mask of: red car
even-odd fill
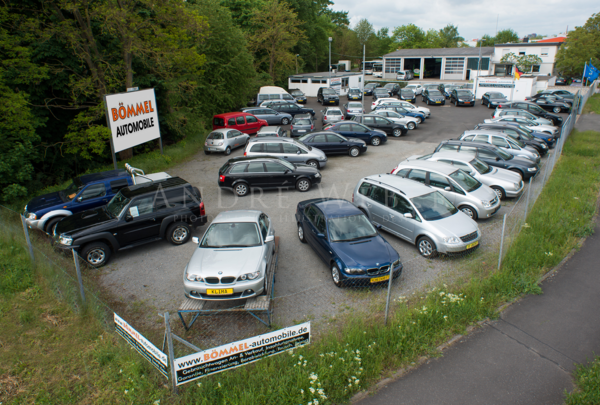
[[[241,132],[248,134],[255,134],[263,127],[268,125],[267,121],[258,118],[252,114],[241,112],[229,112],[231,113],[218,114],[213,117],[213,130],[224,128],[232,129],[236,129]]]

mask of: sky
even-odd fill
[[[478,38],[485,34],[495,36],[497,23],[498,30],[510,28],[516,31],[520,37],[533,33],[540,35],[551,35],[564,33],[567,28],[571,30],[578,26],[582,26],[592,14],[600,12],[600,2],[596,0],[537,0],[510,1],[470,0],[378,0],[374,2],[362,0],[331,0],[335,3],[330,7],[337,11],[347,11],[352,27],[364,17],[374,26],[376,31],[383,27],[388,27],[391,33],[395,27],[412,23],[426,31],[431,28],[439,29],[449,24],[457,26],[461,36],[468,40]]]

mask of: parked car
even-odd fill
[[[192,299],[218,301],[245,299],[265,294],[267,289],[267,272],[274,255],[275,231],[271,220],[264,212],[253,210],[238,210],[219,213],[205,232],[201,240],[194,236],[193,241],[198,245],[183,272],[183,284],[185,296]]]
[[[295,188],[301,192],[307,192],[313,185],[321,182],[321,175],[317,167],[300,163],[292,163],[285,159],[273,156],[251,156],[249,157],[240,157],[228,160],[219,170],[218,184],[221,189],[227,189],[231,190],[240,197],[245,196],[253,189],[270,189]]]
[[[294,89],[290,90],[290,93],[294,98],[296,102],[296,103],[305,104],[307,103],[307,98],[305,94],[305,93],[298,89]]]
[[[438,90],[439,88],[440,83],[424,83],[423,86],[423,90],[429,89],[432,90]]]
[[[191,226],[204,225],[207,221],[203,200],[198,189],[179,177],[169,177],[122,188],[106,205],[78,213],[65,218],[56,225],[54,234],[55,246],[67,250],[73,249],[90,265],[99,267],[108,263],[113,253],[163,239],[175,245],[185,244],[191,236]]]
[[[445,103],[445,98],[439,90],[435,89],[428,89],[426,88],[422,93],[422,101],[426,103],[428,105],[434,104],[435,105],[444,105]]]
[[[384,88],[376,88],[373,92],[373,100],[375,101],[381,98],[389,98],[391,97],[391,93],[388,89]]]
[[[549,150],[549,146],[543,140],[535,138],[529,134],[515,127],[507,125],[501,125],[494,123],[489,124],[483,123],[475,126],[474,130],[485,130],[504,133],[517,140],[525,144],[534,148],[541,157],[546,156]]]
[[[558,97],[559,98],[565,99],[570,101],[574,100],[575,96],[573,93],[566,90],[558,89],[548,89],[541,92],[544,94],[550,94]]]
[[[402,106],[389,104],[387,103],[383,103],[377,107],[371,112],[384,111],[390,111],[395,112],[403,116],[415,118],[417,121],[417,125],[425,121],[425,115],[422,113],[414,109],[410,110]]]
[[[405,89],[413,90],[416,96],[421,95],[422,89],[422,85],[420,84],[408,84],[408,85],[403,88]]]
[[[287,131],[282,128],[283,127],[277,126],[267,126],[267,127],[260,128],[262,129],[256,134],[256,137],[287,137],[288,135]]]
[[[336,154],[347,154],[353,157],[357,157],[361,154],[367,151],[367,146],[365,141],[357,138],[347,138],[334,132],[328,131],[310,133],[305,135],[299,139],[299,142],[311,147],[316,148],[322,151],[327,155]]]
[[[366,112],[364,111],[362,103],[358,102],[347,102],[349,103],[343,105],[343,110],[345,113],[346,118],[350,118],[355,115],[358,114],[363,114]]]
[[[451,93],[450,98],[450,102],[455,104],[455,106],[464,105],[474,107],[475,103],[475,97],[471,91],[466,89],[454,89]]]
[[[315,125],[309,113],[305,115],[299,115],[294,118],[290,127],[291,136],[294,137],[302,136],[311,131],[314,130]]]
[[[409,70],[398,70],[396,74],[396,80],[401,80],[406,81],[414,79],[414,77],[413,73]]]
[[[438,88],[442,94],[443,94],[446,99],[449,99],[451,95],[452,90],[453,90],[459,87],[457,85],[449,84],[442,84],[444,83],[440,84]]]
[[[371,108],[372,110],[383,103],[398,103],[398,105],[401,105],[402,101],[395,98],[387,97],[376,98],[374,97],[372,102],[371,104]]]
[[[517,116],[503,115],[497,118],[487,119],[484,120],[485,123],[500,122],[512,122],[517,123],[533,131],[538,132],[544,132],[554,136],[558,136],[560,132],[556,126],[550,125],[543,125],[536,122],[523,117]]]
[[[271,108],[271,106],[282,103],[292,103],[297,105],[300,107],[303,105],[296,103],[295,99],[291,100],[277,99],[273,100],[267,100],[263,102],[259,105],[259,107],[266,108]]]
[[[556,143],[557,137],[546,133],[532,131],[528,128],[519,124],[520,123],[505,121],[499,121],[492,124],[485,124],[488,125],[503,125],[510,128],[518,130],[527,134],[534,139],[542,141],[546,143],[549,148],[555,147]]]
[[[436,189],[455,206],[473,220],[480,218],[491,218],[501,207],[500,200],[494,191],[460,169],[448,164],[438,162],[421,160],[407,160],[402,162],[393,170],[392,174],[428,185]]]
[[[364,87],[364,95],[370,96],[374,95],[373,94],[374,89],[380,87],[380,83],[367,83]]]
[[[289,138],[268,138],[259,138],[251,139],[245,149],[244,156],[248,157],[259,156],[270,156],[283,159],[295,164],[306,164],[314,167],[318,169],[323,169],[326,165],[327,161],[327,157],[322,151],[300,143],[293,139]]]
[[[565,90],[551,90],[549,91],[547,90],[540,93],[533,95],[530,97],[526,97],[525,100],[535,102],[543,107],[542,102],[540,105],[540,100],[546,100],[557,101],[562,102],[568,104],[572,106],[574,98],[573,94]]]
[[[406,135],[407,131],[407,127],[402,124],[398,123],[391,119],[375,114],[366,114],[362,115],[356,115],[351,119],[354,121],[365,125],[370,128],[380,130],[384,132],[388,135],[391,135],[395,137]]]
[[[350,88],[347,93],[347,99],[350,100],[362,100],[363,94],[362,95],[363,92],[358,88]]]
[[[499,118],[505,116],[513,116],[522,117],[538,123],[538,124],[549,125],[553,125],[553,121],[545,118],[539,117],[533,114],[526,110],[518,109],[500,109],[495,111],[493,118]]]
[[[310,114],[313,116],[315,115],[315,111],[311,108],[300,106],[296,104],[292,103],[276,103],[278,104],[271,105],[270,109],[271,108],[277,112],[290,114],[293,118],[294,117],[299,114]]]
[[[258,118],[251,114],[243,112],[229,112],[231,113],[218,114],[213,117],[213,130],[224,129],[234,129],[247,134],[256,134],[260,128],[268,125],[267,121]]]
[[[399,95],[398,95],[400,100],[403,100],[411,103],[415,103],[416,101],[416,95],[414,91],[410,89],[404,88],[400,90]]]
[[[340,108],[334,107],[329,107],[324,110],[320,111],[322,112],[322,125],[331,124],[344,120],[344,114]]]
[[[456,140],[448,140],[442,142],[436,147],[435,152],[447,151],[460,152],[465,152],[475,154],[477,158],[492,166],[506,169],[518,173],[525,181],[537,174],[539,170],[538,164],[528,159],[516,157],[491,144],[478,142],[472,142]]]
[[[507,134],[500,132],[495,132],[483,130],[472,130],[470,131],[466,131],[461,135],[460,140],[468,141],[489,143],[516,157],[520,157],[528,159],[539,164],[541,159],[535,148],[528,146],[521,142],[512,138]]]
[[[567,112],[572,108],[572,103],[565,99],[560,99],[552,95],[541,93],[535,95],[531,97],[526,97],[525,101],[530,101],[534,102],[543,108],[554,113]]]
[[[536,116],[548,119],[552,121],[553,125],[557,126],[561,126],[563,122],[562,117],[548,112],[535,103],[527,101],[521,101],[517,102],[513,102],[503,103],[498,105],[496,111],[492,112],[492,116],[496,116],[498,110],[505,109],[520,109],[525,110],[531,113]]]
[[[366,126],[353,121],[345,121],[343,122],[339,122],[326,128],[326,131],[331,131],[342,135],[347,138],[358,138],[373,146],[378,146],[387,141],[387,135],[384,131],[376,129],[372,129]]]
[[[397,123],[405,126],[408,130],[412,130],[416,129],[420,119],[408,116],[402,115],[394,111],[387,110],[383,109],[378,109],[370,113],[379,115],[387,118]]]
[[[395,83],[387,83],[383,88],[387,89],[392,97],[398,95],[400,88],[399,84]]]
[[[257,94],[254,98],[255,102],[249,104],[256,106],[260,106],[266,101],[272,101],[276,100],[290,102],[295,102],[294,97],[280,88],[278,90],[272,86],[268,86],[275,89],[267,93],[261,93]]]
[[[440,152],[421,156],[413,156],[407,160],[428,160],[435,161],[451,165],[466,172],[479,181],[492,189],[497,195],[499,199],[512,198],[517,198],[523,193],[524,185],[520,175],[505,169],[493,167],[475,157],[475,154],[460,152]]]
[[[332,88],[322,87],[318,89],[317,102],[321,103],[322,105],[329,104],[339,105],[339,95]]]
[[[259,119],[266,121],[270,125],[288,125],[291,121],[293,117],[289,114],[285,113],[276,111],[270,108],[254,107],[249,108],[244,108],[240,111],[253,115]]]
[[[555,81],[555,85],[557,86],[561,85],[562,86],[566,86],[567,84],[567,79],[563,77],[557,77]]]
[[[475,221],[459,210],[445,197],[433,187],[397,176],[386,174],[362,178],[358,183],[353,194],[353,203],[367,215],[372,223],[416,246],[423,257],[433,258],[439,253],[447,254],[464,252],[476,248],[479,244],[481,233]]]
[[[204,147],[204,153],[208,155],[215,152],[223,152],[226,156],[230,155],[232,150],[239,147],[244,147],[247,143],[250,137],[246,134],[234,129],[218,129],[213,131],[207,136]]]
[[[487,92],[485,93],[484,93],[481,100],[481,104],[486,105],[488,109],[489,108],[495,107],[500,104],[505,103],[508,101],[505,95],[499,92]]]
[[[401,100],[396,100],[392,101],[384,101],[378,105],[385,106],[398,106],[402,107],[411,112],[420,113],[426,118],[430,118],[431,114],[431,110],[426,107],[416,106],[407,101]]]
[[[399,255],[389,243],[379,234],[377,230],[363,213],[348,201],[339,199],[320,198],[298,202],[295,218],[297,223],[299,240],[303,243],[307,243],[325,263],[329,267],[334,284],[338,287],[347,286],[366,286],[389,281],[390,274],[394,278],[400,277],[402,266]],[[364,249],[366,243],[368,247]]]

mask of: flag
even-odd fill
[[[590,81],[594,81],[595,80],[599,77],[600,73],[600,71],[594,66],[593,65],[590,58],[590,64],[588,67],[587,62],[584,71],[584,78],[586,78]]]
[[[523,72],[519,71],[519,70],[515,65],[514,72],[514,76],[515,80],[519,80],[520,78],[523,74]]]

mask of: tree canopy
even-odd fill
[[[556,58],[556,69],[564,75],[575,76],[580,77],[583,73],[585,63],[591,62],[595,67],[600,68],[600,13],[592,15],[583,26],[574,28],[576,29],[569,32],[565,41],[558,51]]]

